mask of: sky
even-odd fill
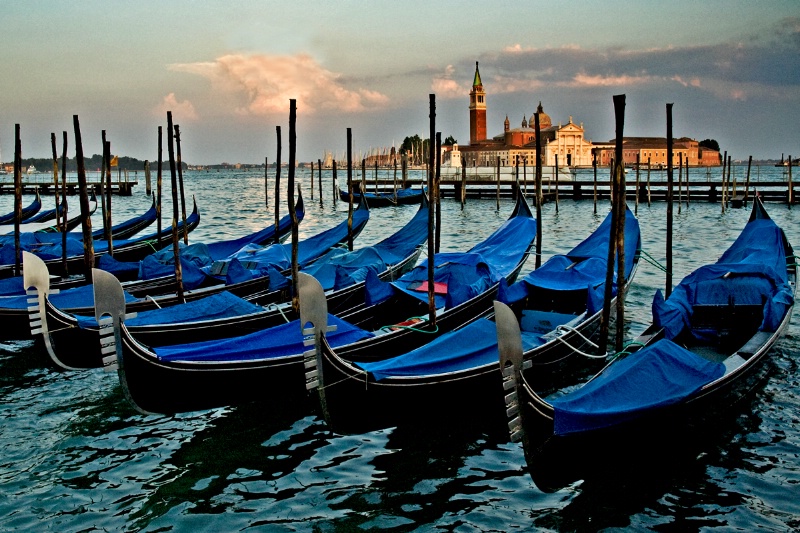
[[[135,2],[87,0],[30,0],[3,2],[0,31],[0,159],[13,160],[15,123],[20,125],[23,157],[50,157],[50,132],[56,132],[60,154],[62,131],[68,131],[70,157],[75,149],[73,116],[78,115],[85,155],[101,153],[101,131],[105,129],[113,154],[156,160],[159,125],[166,130],[168,110],[180,128],[183,161],[193,164],[273,162],[277,156],[277,127],[281,128],[283,162],[288,160],[290,99],[297,100],[297,161],[317,161],[328,149],[341,158],[346,148],[346,128],[351,128],[355,153],[401,144],[405,136],[429,136],[429,94],[436,94],[436,131],[469,144],[469,92],[478,60],[487,101],[487,125],[490,136],[502,133],[506,115],[514,128],[533,113],[540,101],[553,123],[582,122],[587,140],[608,141],[615,137],[613,95],[626,94],[625,136],[666,136],[666,103],[673,103],[673,135],[715,140],[735,159],[779,159],[782,153],[800,155],[800,3],[796,0],[616,1],[553,2],[496,0],[489,2],[363,1],[139,0]]]

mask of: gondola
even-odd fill
[[[57,218],[57,216],[60,217],[63,211],[65,200],[62,199],[57,208],[49,209],[44,211],[40,211],[35,215],[25,220],[26,223],[37,223],[48,222]]]
[[[302,309],[307,306],[300,287],[301,318],[278,327],[243,336],[220,340],[155,348],[143,345],[130,335],[124,323],[114,329],[120,341],[116,345],[120,379],[127,396],[136,407],[147,412],[179,412],[257,400],[270,400],[270,408],[280,409],[282,404],[306,397],[302,342],[299,336],[300,323],[306,324]],[[522,266],[535,234],[535,223],[524,200],[520,198],[513,215],[498,231],[474,248],[474,256],[482,250],[488,268],[493,264],[502,271],[495,273],[513,278]],[[327,337],[330,343],[344,349],[368,350],[371,341],[377,356],[394,339],[403,344],[420,343],[438,333],[422,324],[415,332],[399,329],[379,336],[331,314],[327,321],[337,326],[337,331]],[[494,283],[477,295],[439,312],[439,331],[470,319],[484,311],[483,301],[491,302],[498,283]],[[399,313],[412,309],[412,313],[419,314],[418,304],[402,306],[403,298],[398,296],[371,307],[373,311],[380,312],[389,319],[392,312]],[[313,277],[300,273],[300,282],[318,287],[322,306],[328,315],[323,289]],[[413,280],[419,266],[394,282]],[[110,315],[121,316],[127,310],[121,309]],[[438,254],[443,258],[454,258],[454,254]],[[285,339],[287,334],[293,334],[285,343],[275,339]],[[421,302],[415,297],[405,295],[410,300]],[[385,338],[390,339],[386,344],[379,341]],[[250,383],[259,383],[252,390]]]
[[[204,271],[183,259],[184,275],[184,301],[198,300],[225,291],[239,297],[252,298],[256,304],[281,296],[268,290],[277,283],[273,276],[285,282],[283,275],[275,269],[288,269],[290,264],[290,244],[274,244],[259,250],[252,246],[245,246],[244,251],[251,262],[256,260],[262,252],[270,263],[270,268],[259,268],[255,274],[245,268],[241,261],[225,259],[217,261]],[[35,327],[34,338],[43,333],[46,342],[50,340],[48,332],[77,326],[70,315],[92,315],[94,302],[92,286],[84,286],[61,292],[53,291],[47,282],[49,278],[35,271],[46,269],[40,262],[35,262],[34,257],[26,256],[24,275],[32,274],[30,280],[38,280],[35,285],[26,278],[24,287],[34,286],[44,298],[46,294],[49,306],[45,307],[42,299],[37,309],[30,309],[23,297],[12,299],[0,299],[0,319],[24,327],[28,312],[51,318],[58,326],[51,329],[46,328],[49,322],[45,322],[42,328]],[[181,303],[173,276],[127,283],[124,288],[130,311],[137,312],[172,306]],[[299,247],[298,259],[301,265],[311,264],[323,254],[347,241],[347,220],[338,225],[302,241]],[[352,235],[357,238],[369,219],[369,211],[365,205],[354,212]],[[26,334],[14,326],[8,332],[19,338]],[[215,250],[222,251],[226,249],[225,242],[221,247]],[[175,271],[173,266],[165,265],[165,269]],[[223,267],[236,263],[224,272]],[[234,270],[239,274],[233,280]],[[190,278],[195,285],[189,286]],[[93,350],[85,355],[91,357]]]
[[[371,207],[385,207],[389,206],[414,204],[419,203],[424,195],[424,189],[403,188],[399,189],[392,193],[387,193],[367,192],[362,195],[359,184],[353,183],[353,194],[354,202],[359,202],[363,195]],[[348,191],[339,189],[339,196],[342,201],[349,201],[349,195]]]
[[[22,208],[20,222],[24,222],[35,215],[41,210],[42,206],[40,195],[37,188],[35,199],[27,206]],[[11,212],[0,216],[0,225],[14,224],[15,212],[11,211]]]
[[[60,232],[60,228],[49,222],[38,222],[31,219],[25,222],[20,228],[23,241],[30,240],[44,246],[61,241],[60,233],[57,239],[48,237],[47,234]],[[82,217],[79,213],[67,220],[67,231],[71,231],[81,225]],[[11,241],[4,238],[13,234],[13,226],[1,226],[0,233],[5,233],[5,237],[0,237],[4,245]],[[96,199],[93,194],[91,201],[89,217],[97,210],[97,204]]]
[[[172,243],[172,227],[162,228],[161,234],[154,233],[132,239],[113,242],[114,258],[119,261],[138,261],[154,251],[159,250]],[[76,251],[68,255],[67,262],[68,272],[63,271],[59,238],[45,234],[37,239],[43,239],[47,242],[57,241],[58,245],[52,246],[53,251],[43,256],[52,275],[60,276],[80,274],[84,273],[85,266],[81,242],[71,242],[74,250],[80,248],[80,254]],[[196,200],[194,200],[192,213],[187,217],[185,226],[187,232],[193,231],[199,224],[200,220]],[[14,264],[0,264],[0,279],[14,276]],[[94,242],[95,258],[107,253],[107,244],[100,240]],[[184,222],[179,220],[178,225],[179,232],[183,232]]]
[[[701,267],[682,280],[666,301],[660,290],[654,295],[653,322],[628,347],[581,387],[572,386],[543,399],[532,384],[537,369],[524,369],[518,324],[508,308],[498,313],[498,336],[501,340],[500,366],[503,371],[504,387],[512,393],[507,398],[512,441],[522,441],[531,474],[548,464],[556,450],[579,448],[589,453],[594,443],[631,447],[641,447],[646,440],[668,439],[678,426],[702,424],[730,408],[761,383],[769,366],[764,364],[769,351],[785,332],[793,310],[796,280],[796,267],[792,248],[782,231],[766,213],[760,198],[756,198],[749,221],[737,239],[715,263]]]
[[[151,207],[142,214],[119,223],[111,227],[111,233],[114,240],[131,238],[153,224],[157,219],[157,212],[154,198]],[[100,240],[105,238],[105,231],[101,228],[92,233],[93,239]]]
[[[290,304],[262,306],[236,297],[227,291],[182,304],[138,313],[136,318],[126,323],[127,332],[147,346],[162,346],[203,341],[245,334],[276,326],[297,318]],[[374,245],[352,252],[343,252],[337,248],[302,269],[321,279],[331,304],[332,313],[364,300],[364,273],[369,270],[378,271],[380,279],[393,280],[413,266],[427,237],[427,204],[425,201],[411,220],[393,235]],[[46,300],[36,314],[47,318],[41,328],[47,350],[55,364],[62,368],[81,368],[102,365],[102,356],[99,352],[96,322],[62,312]],[[279,286],[263,295],[253,295],[247,297],[260,303],[268,299],[280,302],[291,298],[288,284],[272,283]],[[272,272],[274,276],[282,278],[279,272]],[[97,286],[96,291],[110,290]]]
[[[317,372],[318,395],[328,426],[338,433],[360,432],[405,424],[441,424],[441,412],[464,413],[473,425],[480,419],[492,420],[491,411],[502,413],[503,399],[499,391],[497,339],[494,317],[490,315],[467,324],[416,349],[391,358],[366,362],[348,360],[323,340],[312,368]],[[499,291],[498,299],[514,301],[515,315],[526,332],[524,359],[542,368],[565,366],[576,355],[597,347],[590,340],[598,331],[602,310],[612,218],[610,214],[590,236],[565,255],[557,255],[514,285]],[[638,220],[629,211],[626,220],[626,281],[630,282],[639,260],[641,243]]]

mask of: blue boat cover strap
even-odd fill
[[[709,361],[683,348],[671,341],[663,339],[618,361],[580,388],[551,402],[555,410],[554,421],[554,433],[560,435],[588,431],[611,426],[638,418],[641,413],[673,405],[689,397],[705,385],[724,375],[724,364]]]
[[[159,359],[167,361],[212,361],[217,362],[271,359],[302,354],[309,348],[304,345],[299,320],[291,322],[243,336],[188,344],[159,347],[154,349]],[[328,325],[336,325],[336,331],[327,333],[326,338],[330,345],[335,347],[355,342],[373,336],[371,333],[351,325],[332,315],[328,315]]]

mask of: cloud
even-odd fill
[[[177,121],[193,121],[199,118],[194,106],[189,100],[179,101],[174,93],[170,93],[164,97],[162,101],[154,110],[154,115],[163,118],[166,114],[170,110]]]
[[[170,70],[194,74],[207,78],[218,92],[231,97],[231,103],[238,97],[244,97],[244,103],[230,104],[234,113],[264,115],[286,112],[290,99],[297,99],[297,109],[307,115],[328,111],[351,113],[363,112],[385,106],[390,102],[389,98],[380,92],[360,87],[348,87],[339,74],[326,70],[307,54],[287,56],[260,54],[228,54],[210,62],[175,64],[169,66]]]

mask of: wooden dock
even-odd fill
[[[52,178],[48,181],[41,179],[27,179],[23,175],[23,194],[35,194],[37,188],[41,195],[53,194],[54,190]],[[131,196],[134,186],[138,185],[138,180],[120,179],[112,179],[111,184],[112,194],[123,196]],[[14,194],[14,189],[13,178],[0,180],[0,194]],[[67,182],[67,195],[78,195],[78,180],[69,178]],[[100,177],[94,177],[92,178],[87,178],[87,187],[99,194],[100,190]],[[61,186],[59,186],[59,194],[61,190]]]
[[[532,179],[518,185],[515,181],[505,180],[477,180],[468,178],[465,184],[465,199],[471,199],[510,198],[515,197],[518,189],[522,190],[527,198],[535,199],[535,185]],[[573,180],[567,181],[543,180],[542,187],[545,202],[556,199],[590,200],[594,198],[595,185],[593,180]],[[722,183],[699,180],[681,183],[679,192],[677,179],[673,185],[673,201],[719,203],[722,199]],[[635,202],[638,194],[638,203],[656,202],[666,201],[668,188],[667,181],[651,181],[648,189],[647,183],[640,181],[638,191],[635,183],[628,178],[626,186],[626,195],[631,203]],[[787,181],[761,181],[756,183],[751,182],[747,192],[748,199],[758,193],[765,202],[787,203],[790,195]],[[725,198],[734,207],[742,207],[745,201],[745,188],[744,183],[730,184],[726,185]],[[462,180],[442,179],[440,183],[440,193],[442,197],[460,199],[462,194]],[[388,193],[392,192],[393,180],[382,180],[366,179],[366,187],[368,192],[378,191]],[[598,200],[610,199],[611,187],[607,181],[598,181],[596,187]],[[425,185],[421,179],[408,179],[407,184],[415,188]],[[793,204],[800,203],[794,182],[791,196]]]

